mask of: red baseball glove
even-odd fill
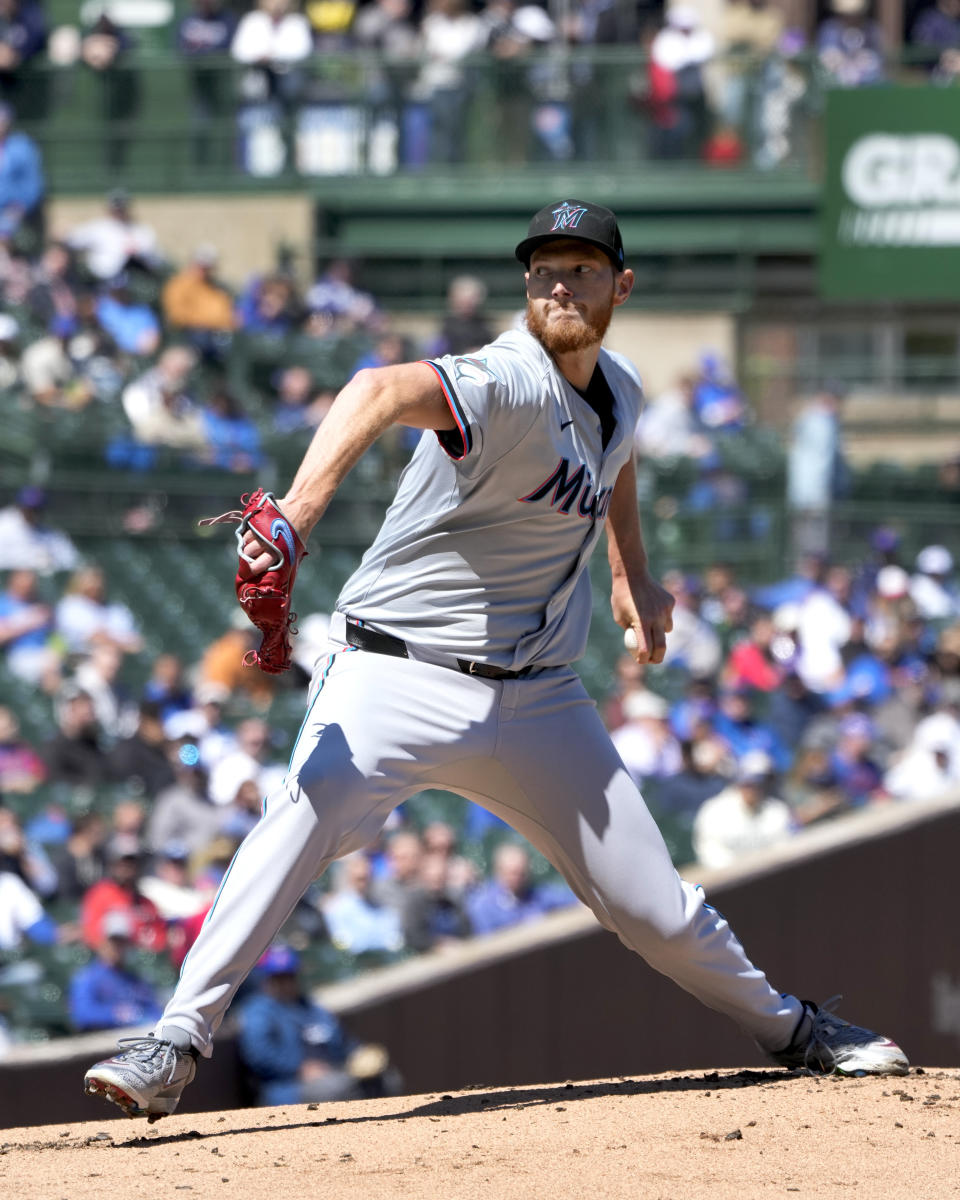
[[[297,616],[290,609],[291,595],[300,561],[307,553],[297,532],[281,511],[272,493],[265,493],[262,488],[252,494],[240,497],[244,508],[201,521],[201,526],[233,521],[239,522],[236,534],[240,560],[235,581],[237,598],[250,620],[263,634],[259,650],[248,651],[243,660],[245,665],[258,665],[263,672],[280,674],[291,666],[291,635],[297,631],[291,627]],[[274,553],[277,562],[258,575],[251,574],[250,567],[254,560],[245,553],[243,542],[247,530],[252,530],[261,545]]]

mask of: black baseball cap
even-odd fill
[[[624,269],[624,250],[620,232],[615,214],[609,209],[600,205],[574,200],[564,200],[546,206],[534,215],[530,222],[527,237],[516,246],[516,258],[528,268],[532,252],[539,246],[559,238],[570,237],[598,247],[608,255],[618,271]]]

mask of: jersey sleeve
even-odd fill
[[[522,440],[533,424],[543,403],[544,393],[536,363],[527,361],[515,350],[493,343],[472,355],[443,357],[424,361],[436,372],[456,425],[454,430],[438,431],[437,435],[443,450],[467,472],[498,460]]]

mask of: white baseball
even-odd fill
[[[638,649],[638,641],[636,632],[633,627],[629,627],[624,631],[623,640],[625,648],[632,653]]]

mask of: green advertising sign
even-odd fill
[[[826,113],[826,170],[823,199],[820,268],[820,292],[826,299],[917,300],[960,299],[960,88],[919,86],[911,87],[881,87],[829,92]]]

